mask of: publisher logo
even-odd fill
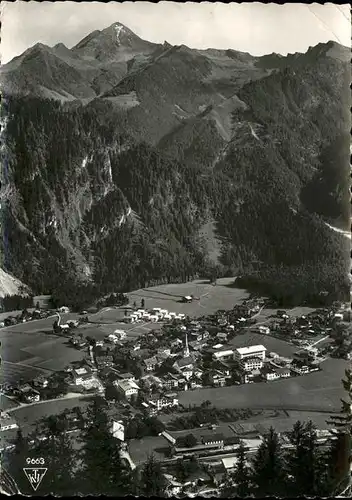
[[[28,467],[22,469],[35,492],[41,483],[43,478],[47,472],[47,468],[43,467]],[[27,465],[44,465],[45,462],[44,459],[38,458],[40,459],[33,459],[27,458]]]

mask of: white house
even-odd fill
[[[159,321],[159,316],[155,314],[156,315],[149,315],[149,319],[151,322],[155,322],[154,323]]]
[[[265,375],[265,377],[267,381],[271,381],[276,380],[280,378],[280,375],[275,371],[268,371]]]
[[[246,371],[251,371],[261,369],[263,366],[263,359],[255,357],[251,358],[245,358],[239,363],[241,363],[241,367]]]
[[[213,352],[213,357],[215,360],[224,359],[228,359],[233,357],[234,353],[235,352],[231,349],[222,349],[220,348],[219,350],[214,353]]]
[[[122,380],[115,382],[115,384],[117,388],[126,398],[130,398],[131,396],[139,394],[138,393],[139,387],[134,381],[128,380]]]
[[[26,384],[20,388],[20,392],[25,402],[30,403],[36,402],[40,401],[40,393],[34,389],[28,384]]]
[[[159,395],[152,395],[149,401],[149,404],[153,406],[159,411],[164,408],[169,407],[177,406],[178,404],[178,399],[176,393],[169,393],[171,394]]]
[[[259,358],[263,360],[265,359],[266,348],[262,345],[254,345],[254,346],[239,348],[235,349],[234,355],[234,359],[238,361],[240,361],[246,358],[251,357],[255,357]]]
[[[109,334],[107,338],[108,341],[113,343],[117,343],[119,340],[118,336],[114,334]]]
[[[286,368],[281,368],[276,370],[280,378],[289,378],[291,376],[291,372],[290,369]]]
[[[95,376],[93,372],[87,367],[83,367],[75,369],[72,372],[73,380],[75,385],[86,385],[93,381],[94,378],[95,380]]]
[[[18,428],[18,426],[16,422],[10,415],[5,412],[1,412],[0,417],[0,431],[4,431],[12,429]]]
[[[114,335],[120,340],[124,339],[126,336],[126,332],[123,330],[118,329],[114,331]]]
[[[264,334],[269,334],[270,332],[270,328],[267,326],[262,325],[258,327],[258,329],[259,333]]]
[[[185,318],[185,314],[183,313],[178,313],[176,317],[176,318],[180,320],[184,320]]]
[[[144,365],[145,363],[146,369],[147,371],[151,371],[155,370],[156,366],[158,365],[158,361],[155,355],[150,358],[148,358],[144,360]]]
[[[122,421],[117,421],[113,420],[112,423],[111,427],[110,429],[113,436],[123,442],[124,442],[125,438],[125,428]]]
[[[128,372],[124,373],[118,374],[119,379],[121,380],[135,382],[135,380],[136,380],[134,375]]]
[[[305,374],[309,373],[309,367],[305,365],[301,366],[295,366],[295,368],[294,368],[297,372],[301,374]]]
[[[181,371],[183,375],[186,379],[187,380],[189,380],[192,376],[193,372],[193,368],[187,367],[183,369],[181,369]]]

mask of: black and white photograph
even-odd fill
[[[351,167],[351,9],[349,4],[174,2],[69,2],[2,1],[1,5],[0,80],[0,352],[1,356],[0,407],[0,493],[9,496],[87,496],[185,498],[298,498],[303,497],[350,498],[352,491]]]

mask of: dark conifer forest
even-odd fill
[[[277,60],[268,56],[256,59],[247,54],[223,51],[221,57],[234,68],[214,81],[213,52],[166,46],[142,45],[148,53],[147,62],[134,66],[117,84],[112,81],[110,90],[90,89],[86,100],[75,94],[71,75],[69,88],[66,79],[51,81],[47,73],[40,87],[21,87],[22,77],[30,80],[44,52],[48,66],[62,56],[56,50],[40,45],[21,58],[21,75],[16,65],[5,67],[8,82],[17,75],[19,87],[3,98],[2,120],[5,125],[5,166],[3,176],[9,189],[3,219],[3,267],[36,292],[66,295],[68,301],[79,295],[90,297],[163,283],[185,281],[195,276],[240,276],[239,284],[270,295],[282,303],[323,302],[348,298],[349,239],[337,229],[348,231],[350,218],[348,153],[349,149],[348,66],[345,48],[329,42],[302,54]],[[208,237],[221,248],[218,258],[210,256],[202,230],[210,224],[216,229]],[[82,49],[91,51],[88,39],[80,49],[74,49],[76,61]],[[242,69],[241,78],[232,79],[240,60]],[[50,89],[51,94],[39,94],[42,88]],[[132,103],[129,107],[121,104],[123,98]]]

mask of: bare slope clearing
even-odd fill
[[[0,297],[3,297],[7,295],[15,295],[19,293],[22,288],[27,292],[29,292],[29,288],[16,278],[12,276],[0,268]]]
[[[210,260],[218,264],[221,253],[221,242],[218,237],[216,233],[216,221],[212,220],[202,226],[199,233],[200,237],[204,238],[207,250],[207,254]]]

